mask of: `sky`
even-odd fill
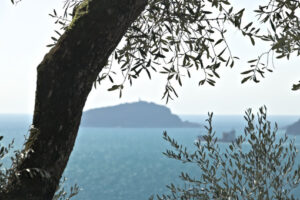
[[[228,40],[232,48],[233,54],[238,56],[242,59],[233,69],[224,68],[219,71],[221,76],[215,87],[207,86],[198,87],[197,73],[193,73],[191,79],[184,79],[182,87],[174,84],[180,97],[166,104],[173,113],[189,115],[205,114],[211,112],[222,115],[228,114],[241,115],[248,107],[256,110],[263,105],[267,105],[269,114],[278,115],[300,115],[300,92],[291,91],[292,85],[300,80],[300,57],[294,57],[289,60],[275,60],[275,68],[273,73],[269,73],[259,84],[250,83],[240,84],[242,77],[241,72],[247,70],[246,61],[256,57],[267,46],[259,45],[253,48],[248,40],[243,39],[237,31],[231,31]],[[51,36],[55,36],[54,30],[57,29],[52,18],[48,15],[54,9],[59,10],[63,5],[63,0],[24,0],[16,6],[11,4],[9,0],[0,0],[0,103],[0,113],[33,113],[36,79],[36,68],[50,48],[45,47],[51,43]],[[107,82],[102,84],[92,91],[86,103],[84,110],[97,107],[109,106],[127,102],[142,100],[164,105],[166,101],[161,99],[164,91],[165,78],[157,73],[150,81],[144,73],[132,86],[126,85],[121,100],[117,92],[108,92],[107,90],[111,85]],[[245,7],[249,10],[253,10],[258,1],[239,0],[239,7]],[[250,13],[248,18],[252,19]]]

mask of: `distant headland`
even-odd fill
[[[300,135],[300,118],[298,121],[288,126],[287,125],[286,133],[290,135]]]
[[[119,105],[107,107],[91,109],[84,112],[82,118],[81,122],[81,126],[86,127],[106,127],[143,128],[188,128],[199,127],[202,125],[186,121],[182,121],[177,115],[171,113],[170,109],[164,106],[153,103],[142,101],[137,102],[121,104]]]

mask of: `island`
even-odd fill
[[[234,129],[228,132],[223,132],[222,134],[222,138],[217,138],[218,143],[219,142],[228,143],[233,142],[236,138],[236,133]],[[206,141],[207,137],[206,139],[207,135],[200,135],[196,138],[198,139],[194,142],[205,141]]]
[[[111,127],[134,128],[192,128],[201,127],[200,124],[190,122],[186,121],[182,121],[177,115],[171,113],[170,109],[165,106],[160,105],[144,101],[139,101],[132,103],[127,103],[114,106],[93,109],[85,111],[83,114],[81,122],[81,126],[86,127]]]
[[[300,135],[300,118],[298,121],[288,126],[287,125],[286,134],[291,135]]]

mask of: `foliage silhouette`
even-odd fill
[[[182,172],[180,176],[185,186],[176,186],[172,183],[166,187],[170,190],[170,194],[157,195],[157,199],[162,200],[180,199],[184,200],[191,199],[247,199],[251,200],[288,199],[297,199],[292,193],[292,190],[299,186],[300,178],[300,165],[296,166],[295,161],[298,151],[295,146],[294,140],[289,141],[286,135],[282,138],[278,138],[277,133],[277,123],[272,129],[271,122],[267,120],[266,107],[262,107],[259,111],[256,123],[251,108],[245,112],[245,118],[247,125],[244,129],[244,134],[240,136],[225,149],[221,149],[217,142],[212,126],[212,119],[213,115],[211,112],[207,120],[206,133],[203,141],[199,141],[194,145],[198,148],[192,153],[188,152],[187,148],[179,144],[164,132],[164,139],[171,144],[174,150],[168,150],[163,154],[168,157],[186,163],[196,165],[199,169],[197,177],[193,177],[187,173]],[[154,200],[154,197],[149,198]]]

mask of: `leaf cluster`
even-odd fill
[[[300,13],[300,2],[293,0],[269,0],[266,5],[260,5],[257,10],[253,11],[257,14],[260,23],[269,27],[266,34],[255,34],[254,37],[270,44],[270,51],[263,53],[256,59],[250,60],[249,63],[256,62],[256,64],[250,64],[251,70],[244,71],[242,74],[247,76],[242,80],[242,83],[248,80],[252,80],[256,82],[260,82],[257,75],[264,77],[265,71],[273,72],[269,67],[268,69],[269,62],[270,52],[272,52],[272,62],[274,54],[276,54],[276,58],[279,59],[285,58],[290,59],[291,54],[295,53],[298,57],[300,54]],[[267,58],[265,62],[260,62],[263,56]]]
[[[52,36],[51,39],[54,42],[52,43],[47,45],[47,47],[51,47],[55,46],[62,33],[59,31],[63,31],[64,31],[67,29],[71,22],[73,17],[75,16],[76,8],[84,1],[82,0],[64,0],[64,3],[63,7],[64,11],[63,14],[58,14],[56,10],[54,8],[52,13],[49,13],[49,16],[55,19],[55,22],[53,23],[60,25],[60,30],[55,30],[54,32],[56,33],[55,36]]]
[[[298,84],[294,84],[292,90],[300,90],[300,80]]]
[[[78,194],[80,190],[78,185],[76,183],[75,185],[70,187],[70,191],[69,194],[65,191],[64,187],[62,187],[66,180],[66,178],[63,178],[60,182],[60,183],[53,198],[53,200],[69,200]]]
[[[251,200],[284,199],[296,199],[292,193],[293,189],[299,186],[300,178],[300,166],[295,166],[295,159],[297,154],[297,150],[293,141],[287,142],[287,136],[279,139],[277,135],[277,124],[272,128],[271,122],[267,120],[266,108],[262,107],[259,111],[256,123],[254,115],[250,109],[246,111],[245,118],[247,125],[244,129],[244,134],[240,136],[225,149],[220,149],[212,127],[212,113],[207,120],[208,124],[205,128],[207,133],[204,137],[204,141],[198,141],[195,145],[197,149],[194,153],[189,153],[187,149],[168,136],[165,131],[163,138],[171,144],[174,150],[168,150],[164,153],[167,157],[178,160],[184,163],[190,163],[199,167],[199,173],[195,178],[187,173],[182,172],[180,176],[186,187],[176,186],[173,183],[167,186],[171,194],[157,195],[157,199],[247,199]]]
[[[146,9],[131,26],[127,31],[119,45],[112,54],[103,70],[95,82],[95,87],[107,78],[112,85],[109,91],[119,91],[120,96],[127,80],[131,86],[133,81],[144,74],[151,79],[153,73],[158,72],[166,77],[165,90],[162,98],[168,101],[178,96],[174,83],[182,87],[185,76],[189,78],[193,75],[197,77],[199,86],[206,84],[214,86],[220,75],[218,71],[222,66],[234,66],[237,57],[233,55],[227,42],[226,37],[228,25],[235,27],[245,38],[249,38],[252,45],[256,45],[256,39],[270,44],[270,49],[257,57],[248,61],[251,68],[241,73],[245,76],[242,80],[242,84],[250,80],[257,83],[265,77],[265,73],[274,71],[269,67],[269,60],[273,60],[273,55],[276,54],[278,59],[285,57],[289,58],[294,51],[299,55],[299,26],[299,1],[291,0],[271,0],[265,5],[260,5],[256,11],[259,22],[269,28],[266,33],[261,33],[261,28],[254,22],[243,22],[245,9],[235,11],[229,0],[149,0]],[[64,31],[70,23],[76,8],[83,0],[64,0],[64,15],[58,15],[55,10],[50,14],[60,26]],[[55,30],[57,36],[52,36],[53,44],[47,45],[50,47],[55,45],[61,33]],[[115,75],[121,73],[124,79],[117,84],[115,80]],[[113,70],[113,66],[118,66],[118,70]]]
[[[0,145],[0,190],[2,190],[4,186],[7,182],[8,180],[9,175],[10,177],[11,172],[10,170],[5,168],[3,164],[4,159],[8,156],[7,155],[13,147],[14,141],[10,142],[7,147],[1,145],[1,142]],[[0,136],[0,143],[3,139],[3,136]]]
[[[166,80],[165,91],[163,97],[167,101],[177,95],[172,83],[176,82],[182,87],[184,76],[191,77],[191,70],[195,69],[202,72],[202,76],[199,81],[199,85],[208,84],[214,86],[216,82],[215,79],[220,77],[218,70],[222,65],[233,67],[234,61],[237,57],[232,56],[225,37],[226,30],[223,25],[228,21],[240,27],[240,20],[242,16],[242,11],[235,13],[227,0],[216,0],[212,1],[194,0],[181,1],[173,0],[168,1],[164,0],[151,0],[145,10],[139,18],[134,22],[125,35],[122,42],[115,51],[109,62],[109,67],[114,63],[119,65],[124,78],[122,86],[127,79],[131,85],[134,79],[138,78],[144,71],[151,80],[151,72],[159,72],[166,76]],[[99,76],[99,81],[104,79],[108,73],[105,73]]]
[[[18,172],[15,171],[15,168],[25,157],[30,156],[30,151],[24,151],[14,150],[13,155],[14,156],[10,156],[11,166],[10,168],[6,168],[4,165],[4,160],[6,161],[7,158],[14,147],[14,141],[13,139],[11,143],[9,143],[7,147],[3,146],[2,147],[1,141],[3,140],[3,136],[0,136],[0,194],[2,192],[1,191],[5,191],[6,187],[12,177],[16,177],[18,173]],[[70,191],[68,194],[65,190],[64,187],[62,187],[66,180],[66,178],[63,178],[60,182],[60,183],[53,198],[53,200],[69,200],[75,196],[79,193],[79,188],[77,184],[74,184],[76,185],[70,187]],[[45,172],[44,171],[37,168],[32,168],[30,169],[26,169],[26,172],[29,177],[33,178],[33,177],[38,175],[46,179],[49,175]]]

